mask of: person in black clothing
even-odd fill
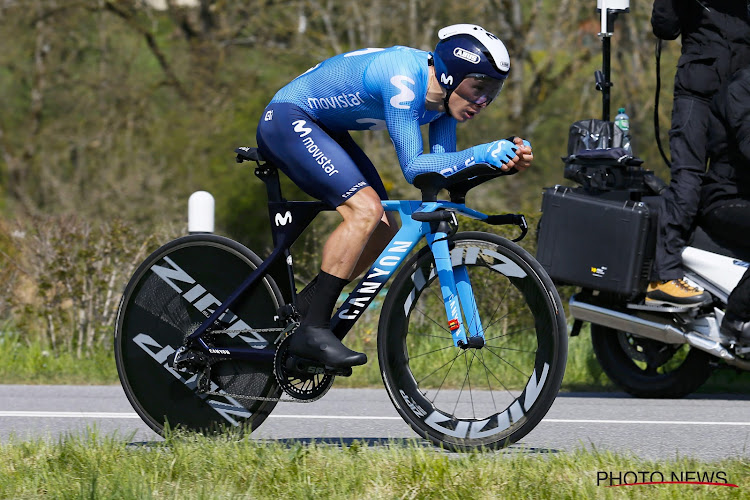
[[[660,39],[673,40],[681,35],[682,51],[675,76],[672,126],[669,134],[672,161],[670,186],[662,193],[664,205],[659,217],[655,263],[651,281],[646,294],[646,303],[657,304],[697,306],[708,300],[708,294],[687,284],[683,278],[681,254],[692,229],[699,205],[702,177],[706,168],[710,111],[709,106],[713,96],[732,74],[750,63],[750,24],[748,11],[750,4],[747,0],[655,0],[651,20],[654,34]]]
[[[709,168],[704,177],[701,193],[700,225],[707,233],[718,241],[738,251],[738,255],[746,259],[750,256],[750,171],[750,66],[734,74],[732,78],[716,95],[711,103],[709,157]],[[721,328],[723,333],[737,337],[744,343],[750,343],[750,268],[730,295],[726,312]]]

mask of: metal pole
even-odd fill
[[[603,77],[600,82],[597,78],[597,86],[602,92],[602,119],[609,122],[610,116],[610,107],[611,93],[610,89],[612,85],[610,80],[611,76],[611,46],[612,28],[610,18],[611,11],[608,7],[608,0],[600,0],[600,5],[601,23],[599,36],[602,40],[602,69]]]
[[[602,41],[603,59],[602,66],[604,77],[604,81],[602,87],[602,119],[609,122],[610,116],[611,86],[613,85],[610,79],[611,77],[611,67],[610,63],[611,57],[611,36],[603,36]]]

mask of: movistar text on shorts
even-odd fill
[[[319,148],[311,137],[307,137],[303,139],[303,144],[307,150],[327,174],[331,176],[339,172],[331,162],[331,161]]]

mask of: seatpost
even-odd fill
[[[280,183],[277,168],[269,163],[262,164],[258,163],[254,173],[262,181],[263,181],[266,187],[268,199],[269,202],[280,202],[285,201],[282,197]]]

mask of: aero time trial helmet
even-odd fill
[[[440,40],[436,46],[433,56],[437,79],[449,94],[457,88],[465,78],[470,77],[482,82],[481,96],[471,101],[477,104],[489,103],[499,93],[510,69],[510,62],[507,50],[498,37],[479,26],[470,24],[457,24],[440,29],[438,33]]]

